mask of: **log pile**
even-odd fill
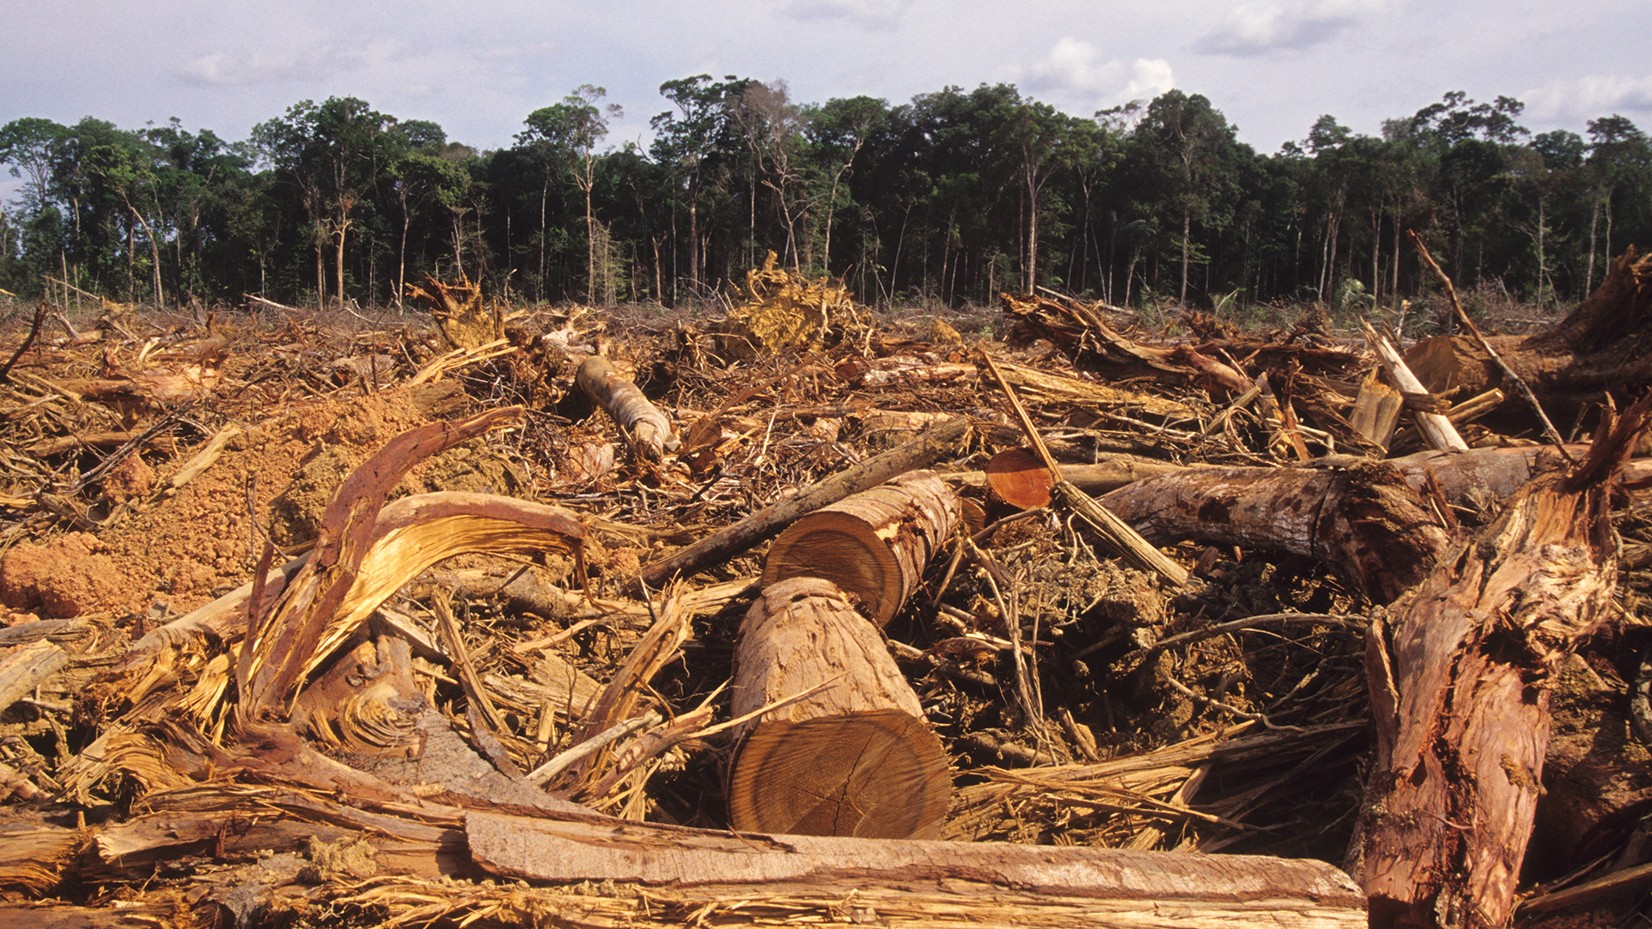
[[[428,284],[436,325],[344,333],[280,307],[214,316],[213,329],[129,312],[92,342],[54,336],[45,309],[0,336],[0,921],[47,926],[905,925],[1534,927],[1576,917],[1610,926],[1645,917],[1652,884],[1652,482],[1644,381],[1596,382],[1526,373],[1523,358],[1567,370],[1640,337],[1647,264],[1630,253],[1600,292],[1558,327],[1502,354],[1567,434],[1562,445],[1484,381],[1441,387],[1427,353],[1374,328],[1241,334],[1196,317],[1182,335],[1140,332],[1127,312],[1050,293],[1004,299],[1005,342],[874,317],[771,267],[753,273],[751,294],[793,287],[784,343],[733,361],[726,332],[615,316],[576,332],[567,318],[506,313],[469,284]]]

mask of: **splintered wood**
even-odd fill
[[[1280,332],[1244,332],[1206,313],[1148,332],[1134,312],[1047,292],[1002,298],[1002,324],[943,307],[908,320],[855,307],[836,285],[769,264],[749,272],[722,319],[661,321],[659,308],[511,309],[466,279],[409,289],[430,317],[380,331],[255,299],[198,330],[176,317],[111,306],[93,323],[46,305],[0,326],[0,925],[290,927],[729,926],[1446,927],[1633,925],[1652,886],[1652,666],[1652,475],[1644,395],[1652,264],[1629,252],[1591,299],[1549,332],[1411,345],[1376,320],[1332,319],[1321,307]],[[1535,411],[1571,429],[1562,444]]]

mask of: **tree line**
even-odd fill
[[[1356,134],[1327,114],[1274,155],[1257,154],[1206,97],[1174,90],[1149,101],[1077,117],[1025,96],[1011,83],[944,89],[895,105],[866,95],[798,104],[782,82],[699,75],[665,82],[649,145],[605,146],[611,121],[624,115],[590,84],[528,115],[510,147],[485,152],[450,139],[437,123],[388,115],[353,97],[299,102],[236,142],[173,121],[130,131],[91,116],[71,125],[24,117],[0,127],[0,159],[22,183],[0,215],[0,287],[29,298],[71,287],[128,302],[186,306],[239,301],[248,293],[285,303],[396,303],[409,280],[462,273],[522,300],[679,303],[703,297],[773,251],[788,268],[841,277],[862,302],[886,306],[925,302],[964,305],[1041,285],[1131,306],[1166,300],[1221,309],[1290,301],[1386,304],[1427,287],[1402,230],[1417,229],[1463,288],[1492,287],[1516,299],[1549,305],[1582,297],[1626,244],[1652,242],[1652,139],[1619,114],[1588,121],[1585,131],[1528,132],[1519,122],[1524,105],[1507,96],[1485,104],[1456,91],[1411,115],[1386,121],[1378,137]]]

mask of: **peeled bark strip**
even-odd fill
[[[1400,391],[1391,386],[1373,369],[1363,381],[1351,417],[1352,427],[1365,438],[1386,451],[1391,442],[1403,410],[1403,396]]]
[[[1374,463],[1343,469],[1269,468],[1200,468],[1142,480],[1099,498],[1102,504],[1155,544],[1169,544],[1186,539],[1291,552],[1336,565],[1351,574],[1372,597],[1386,603],[1428,575],[1447,541],[1446,532],[1396,470]]]
[[[314,550],[277,596],[264,590],[268,564],[259,566],[249,601],[249,633],[236,667],[239,719],[244,723],[263,717],[284,717],[299,686],[357,622],[414,575],[442,557],[468,550],[576,550],[582,537],[582,525],[569,514],[554,507],[489,506],[483,495],[425,495],[413,509],[411,525],[380,527],[378,518],[385,509],[385,497],[407,470],[425,458],[516,419],[521,409],[512,406],[453,422],[437,422],[398,435],[348,477],[326,507]],[[363,571],[369,553],[385,558],[382,571]]]
[[[774,541],[766,558],[762,582],[766,586],[791,577],[824,577],[859,599],[874,622],[883,627],[896,614],[920,582],[924,567],[943,541],[955,531],[963,515],[956,494],[931,471],[915,471],[801,517]]]
[[[678,444],[669,417],[650,402],[635,385],[620,373],[603,356],[591,356],[580,365],[576,375],[576,385],[615,420],[638,453],[650,460],[659,461],[667,451],[674,450]]]
[[[1633,408],[1576,472],[1532,482],[1510,502],[1500,517],[1455,552],[1373,629],[1366,654],[1379,749],[1368,786],[1361,842],[1363,885],[1371,897],[1372,927],[1500,928],[1507,924],[1532,825],[1548,742],[1550,686],[1562,662],[1605,619],[1616,582],[1618,541],[1611,524],[1607,478],[1620,464],[1644,423],[1648,400]]]
[[[731,826],[744,831],[892,838],[936,836],[949,804],[951,787],[947,756],[924,718],[919,700],[899,671],[878,631],[857,613],[847,597],[829,581],[801,576],[769,586],[747,612],[738,640],[730,709],[735,719],[787,700],[736,729],[741,744],[731,769],[728,791]]]
[[[768,906],[784,907],[791,917],[812,922],[823,897],[839,899],[830,921],[864,921],[884,925],[938,927],[998,925],[1085,927],[1089,929],[1209,929],[1261,925],[1292,929],[1365,927],[1364,900],[1345,874],[1323,862],[1247,856],[1169,854],[1098,848],[793,836],[730,835],[647,824],[591,825],[473,812],[466,816],[465,831],[472,858],[486,871],[503,877],[569,884],[583,881],[645,884],[688,899],[698,890],[713,900],[741,900],[741,925],[770,925]]]

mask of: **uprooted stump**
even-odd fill
[[[742,743],[731,769],[728,791],[731,826],[749,831],[890,838],[935,837],[946,814],[951,792],[947,756],[926,721],[917,696],[901,674],[876,628],[859,615],[843,592],[829,581],[801,576],[768,586],[749,610],[740,630],[731,708],[735,718],[760,713],[737,731]]]
[[[1611,392],[1621,401],[1652,385],[1652,256],[1640,256],[1632,246],[1613,261],[1601,286],[1564,319],[1544,332],[1523,336],[1490,336],[1486,341],[1517,376],[1526,382],[1553,420],[1570,422],[1580,410]],[[1438,336],[1420,341],[1406,353],[1406,360],[1430,392],[1472,396],[1503,385],[1504,375],[1482,345],[1472,335]]]
[[[770,250],[762,268],[749,270],[744,283],[745,301],[730,312],[723,323],[726,333],[722,340],[724,353],[739,357],[795,351],[819,345],[830,326],[841,323],[853,315],[853,302],[846,289],[828,279],[812,280],[776,266],[776,254]]]
[[[457,350],[475,350],[504,338],[504,315],[498,303],[489,304],[484,298],[479,285],[460,272],[457,282],[449,283],[427,275],[428,288],[407,284],[407,296],[428,310],[445,341]]]

